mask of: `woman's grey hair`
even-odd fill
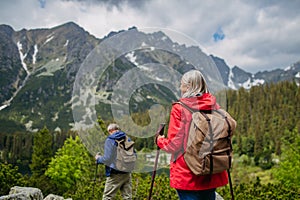
[[[202,95],[203,93],[207,93],[209,92],[207,86],[205,79],[201,72],[197,70],[192,70],[187,72],[182,76],[181,83],[187,86],[187,90],[183,95],[182,93],[182,98],[190,97],[198,95]]]
[[[107,130],[108,132],[112,130],[120,130],[120,128],[118,124],[112,123],[108,125]]]

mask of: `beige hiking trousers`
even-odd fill
[[[131,173],[126,173],[124,174],[112,174],[108,177],[106,177],[106,179],[104,191],[103,196],[103,200],[113,200],[119,189],[124,200],[131,200],[132,198],[132,186]]]

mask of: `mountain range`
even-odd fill
[[[145,33],[140,31],[135,27],[117,32],[112,32],[100,39],[95,37],[73,22],[69,22],[49,29],[37,29],[16,31],[8,25],[0,25],[0,86],[1,90],[0,97],[0,132],[28,131],[33,132],[46,125],[50,130],[67,131],[74,126],[74,114],[72,110],[78,103],[80,98],[74,94],[74,84],[89,73],[97,73],[99,77],[90,76],[98,79],[93,87],[97,104],[96,109],[108,120],[111,116],[111,105],[126,105],[130,100],[130,112],[139,112],[144,111],[156,103],[166,105],[177,99],[179,95],[175,87],[178,83],[178,75],[196,67],[204,72],[207,80],[216,88],[220,86],[215,82],[222,82],[223,87],[236,90],[242,87],[246,89],[261,84],[295,80],[299,83],[300,75],[300,61],[285,69],[258,72],[254,74],[245,71],[237,66],[229,67],[223,59],[213,55],[205,55],[198,46],[181,45],[171,40],[164,32]],[[114,49],[105,50],[101,49],[105,45],[111,45],[117,48],[123,48],[121,52],[110,54]],[[117,85],[128,92],[119,96],[113,93]],[[87,65],[91,62],[97,70],[93,71],[85,71],[81,68]],[[107,65],[100,73],[98,67],[108,56]],[[212,68],[216,66],[217,72]],[[127,41],[129,35],[131,40]],[[177,76],[172,77],[170,73]]]

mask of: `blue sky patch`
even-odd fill
[[[41,8],[45,8],[46,2],[46,0],[39,0],[40,6]]]
[[[215,33],[213,35],[214,41],[217,42],[223,40],[225,37],[225,35],[221,27],[219,27]]]

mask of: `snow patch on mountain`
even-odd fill
[[[66,43],[64,45],[65,47],[68,46],[69,42],[69,40],[66,40]]]
[[[1,106],[0,107],[0,111],[7,107],[8,106],[10,106],[6,104]]]
[[[236,90],[238,89],[236,87],[233,80],[234,76],[233,71],[232,73],[232,69],[229,70],[229,74],[228,83],[227,84],[229,88]]]
[[[291,68],[293,67],[289,66],[285,68],[284,71],[288,71],[292,69]]]
[[[158,77],[155,77],[156,80],[161,82],[165,81],[164,80]]]
[[[14,98],[24,86],[26,83],[30,75],[30,73],[27,67],[27,65],[24,60],[25,60],[25,59],[27,55],[27,53],[25,54],[23,54],[22,49],[22,45],[20,41],[17,42],[17,47],[19,52],[21,63],[23,68],[26,72],[27,74],[21,86],[17,88],[17,90],[15,91],[10,99],[2,103],[3,105],[0,106],[0,111],[4,109],[9,106],[10,106],[11,103]]]
[[[22,45],[20,41],[19,42],[18,40],[17,45],[19,52],[22,66],[26,72],[27,74],[31,74],[30,73],[25,62],[24,61],[25,57],[26,59],[27,53],[25,54],[23,54],[22,49]]]
[[[252,85],[253,86],[261,85],[265,83],[265,80],[261,79],[254,79]]]
[[[47,39],[44,43],[44,45],[51,41],[54,37],[52,33],[51,35],[49,35],[48,34]]]
[[[169,38],[166,36],[164,36],[160,39],[163,41],[167,40]]]
[[[38,47],[36,43],[34,46],[34,52],[32,56],[33,61],[32,62],[34,65],[36,62],[36,56],[38,52]]]
[[[34,121],[29,120],[31,121],[29,121],[25,124],[24,124],[26,128],[27,131],[32,132],[37,132],[38,130],[39,129],[34,129],[32,128],[33,122]]]
[[[245,88],[246,89],[250,89],[251,87],[251,79],[249,78],[248,80],[243,83],[241,83],[237,84],[241,87]]]
[[[137,66],[139,65],[136,61],[137,57],[134,55],[134,51],[127,53],[125,56],[130,62]]]

